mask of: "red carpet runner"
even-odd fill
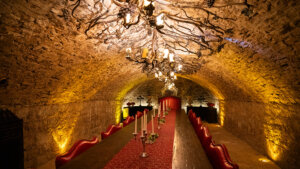
[[[139,157],[142,151],[142,144],[140,138],[138,134],[136,141],[134,138],[117,154],[113,158],[103,169],[171,169],[172,167],[173,144],[175,128],[176,113],[173,109],[166,117],[166,123],[162,125],[160,130],[157,130],[157,117],[154,122],[155,126],[155,132],[158,132],[159,136],[156,140],[154,144],[146,144],[146,152],[150,155],[146,158]],[[151,132],[151,120],[147,125],[148,131]]]

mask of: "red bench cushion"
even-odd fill
[[[57,168],[59,168],[60,167],[74,158],[85,151],[93,146],[99,142],[98,138],[96,137],[95,137],[91,140],[81,140],[76,142],[70,149],[67,153],[63,155],[57,156],[55,161],[56,167]]]

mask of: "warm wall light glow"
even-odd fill
[[[257,159],[262,162],[266,162],[264,163],[270,162],[270,160],[264,157]]]
[[[147,77],[148,76],[143,76],[141,77],[137,77],[137,79],[129,82],[128,81],[127,85],[122,88],[118,93],[116,98],[116,102],[115,117],[115,121],[117,125],[120,121],[120,117],[122,106],[123,100],[127,93],[133,88],[137,85],[145,81],[146,81]]]
[[[159,27],[160,26],[164,24],[163,16],[165,15],[161,14],[157,16],[156,19],[156,23]]]
[[[173,77],[175,75],[174,72],[170,72],[170,76]]]
[[[225,112],[225,106],[224,108],[225,104],[225,101],[223,100],[219,100],[219,122],[221,126],[224,126]]]
[[[281,155],[282,151],[279,146],[280,146],[282,139],[282,135],[280,130],[275,128],[271,125],[265,124],[264,127],[264,131],[266,138],[266,144],[268,152],[268,155],[275,161],[277,161],[280,157],[280,153]]]
[[[52,136],[54,140],[57,144],[59,150],[58,153],[61,154],[65,153],[66,151],[66,147],[68,146],[65,146],[69,143],[71,134],[73,133],[73,129],[69,129],[71,130],[65,131],[58,130],[52,133]]]
[[[163,58],[166,59],[167,59],[169,54],[169,50],[168,49],[164,49],[164,54]]]
[[[54,129],[50,129],[50,132],[53,138],[53,139],[57,145],[58,149],[58,154],[62,154],[66,152],[70,146],[68,145],[71,140],[74,129],[76,125],[76,123],[80,114],[79,112],[75,112],[71,115],[70,116],[70,112],[61,112],[60,117],[59,125],[55,128]]]
[[[147,0],[144,0],[144,6],[146,6],[150,5],[151,2]]]
[[[130,23],[131,16],[129,12],[128,14],[127,12],[125,21],[127,24]]]
[[[122,113],[123,111],[123,119],[126,119],[128,117],[129,113],[129,108],[123,108]]]
[[[171,53],[169,55],[169,60],[170,62],[174,62],[174,55],[175,54]]]
[[[174,77],[175,81],[177,78],[176,74]]]

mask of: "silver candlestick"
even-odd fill
[[[136,139],[136,135],[137,137],[138,133],[134,133],[136,132],[132,133],[134,135],[135,141]]]
[[[147,133],[144,129],[143,134],[144,135],[140,136],[140,137],[142,141],[143,147],[143,151],[140,156],[143,158],[149,157],[148,156],[148,155],[145,150],[146,143],[147,139]]]
[[[158,116],[158,129],[160,129],[160,116]]]

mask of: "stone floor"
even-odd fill
[[[173,148],[173,156],[172,169],[200,169],[198,168],[205,169],[212,169],[212,167],[202,147],[201,143],[198,138],[188,118],[188,117],[183,110],[177,112],[175,131],[174,143]]]
[[[206,127],[207,125],[214,141],[218,144],[225,144],[229,152],[230,156],[232,160],[233,161],[239,165],[240,169],[281,169],[275,163],[270,160],[265,156],[262,155],[255,150],[249,145],[248,144],[224,129],[224,128],[219,125],[215,124],[211,124],[205,123]]]

